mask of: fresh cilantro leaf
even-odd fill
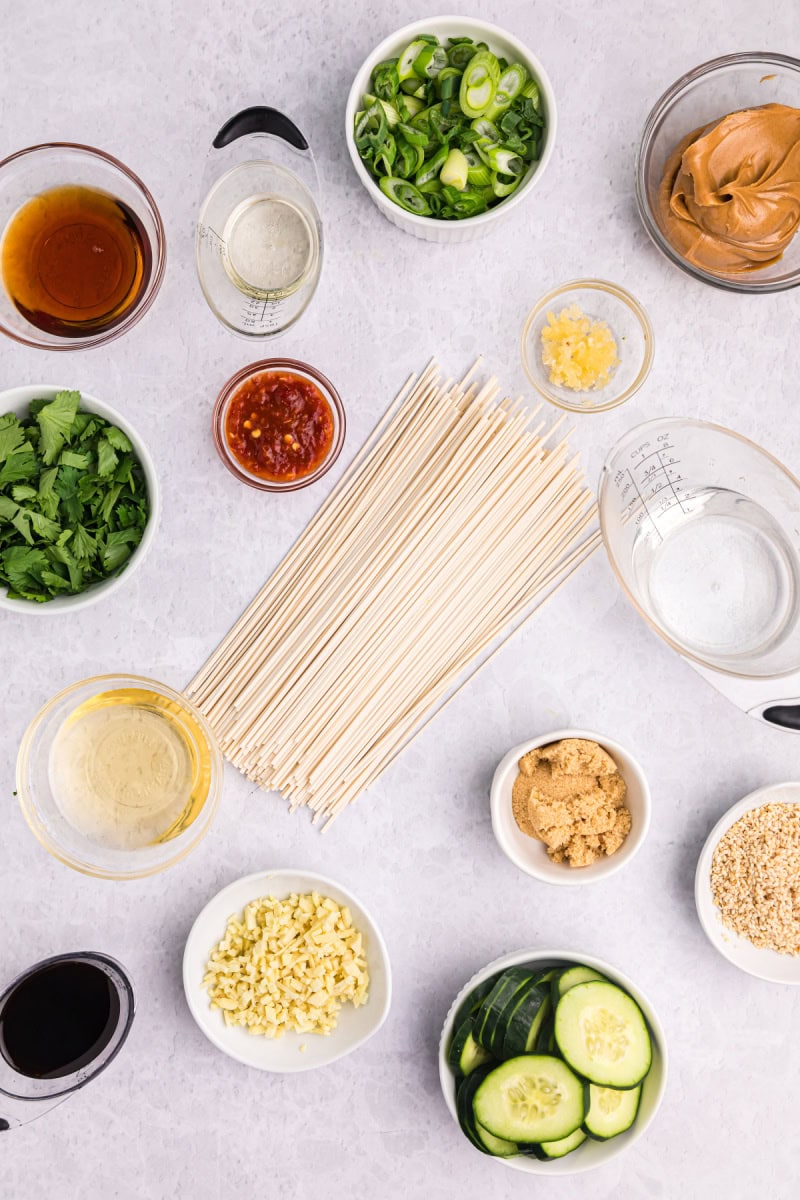
[[[59,457],[59,465],[71,466],[80,469],[86,469],[89,465],[89,458],[87,454],[74,451],[67,449],[63,449]]]
[[[95,555],[97,548],[97,542],[95,538],[91,536],[81,524],[78,524],[75,529],[70,548],[72,553],[76,559],[82,562],[90,560]]]
[[[16,591],[29,591],[37,589],[41,582],[41,573],[48,567],[48,559],[42,550],[21,546],[12,546],[3,551],[0,557],[1,573],[8,581],[11,588]]]
[[[17,530],[23,538],[25,542],[31,545],[33,544],[33,539],[30,526],[30,516],[18,507],[18,511],[11,519],[11,523]]]
[[[34,531],[42,538],[49,542],[55,541],[58,537],[61,531],[61,525],[56,521],[51,519],[35,510],[30,510],[28,514]]]
[[[122,484],[115,484],[106,495],[99,509],[99,515],[104,524],[108,525],[114,508],[118,500],[122,490]]]
[[[50,570],[44,570],[42,573],[42,583],[50,589],[52,593],[66,592],[70,591],[70,584],[69,579],[61,576]]]
[[[130,452],[133,448],[132,444],[126,434],[116,426],[110,425],[105,428],[105,436],[109,443],[117,450],[124,452]]]
[[[15,414],[9,413],[0,418],[0,463],[5,462],[11,453],[18,449],[25,440],[25,430]]]
[[[140,536],[137,530],[126,529],[112,532],[108,534],[102,558],[104,568],[109,573],[117,569],[130,555],[133,544],[138,544]]]
[[[13,486],[11,490],[14,500],[21,503],[28,499],[32,499],[37,496],[37,489],[27,484],[19,484]]]
[[[56,546],[48,547],[47,554],[51,562],[59,562],[66,566],[69,574],[71,587],[75,590],[80,590],[83,583],[84,575],[83,569],[76,561],[72,554],[63,546]]]
[[[118,457],[112,445],[106,437],[100,437],[96,445],[98,463],[97,470],[99,475],[106,476],[112,473],[118,462]]]
[[[11,454],[0,469],[0,487],[10,483],[20,482],[30,479],[37,473],[37,462],[35,454],[30,450],[20,450]]]
[[[36,415],[41,434],[41,455],[45,464],[49,465],[54,462],[68,437],[75,419],[80,401],[80,393],[76,391],[64,391],[57,394],[55,398],[40,409]]]
[[[19,510],[19,504],[14,500],[8,497],[0,495],[0,517],[10,522]]]

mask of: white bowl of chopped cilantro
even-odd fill
[[[0,392],[0,608],[10,611],[40,613],[70,612],[106,597],[123,584],[147,554],[158,524],[159,494],[153,462],[139,435],[116,411],[90,395],[52,385],[31,385]]]
[[[541,180],[552,153],[556,132],[556,105],[551,83],[539,59],[515,36],[493,24],[460,16],[443,16],[411,23],[385,39],[365,60],[356,75],[346,103],[345,130],[351,161],[370,198],[392,223],[418,237],[435,242],[466,242],[482,236],[520,204]]]

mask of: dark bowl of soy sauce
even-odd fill
[[[0,1093],[29,1105],[21,1119],[33,1119],[37,1101],[46,1106],[90,1082],[112,1061],[125,1041],[134,1016],[134,989],[122,965],[107,956],[90,951],[52,957],[26,970],[0,996]],[[3,1116],[3,1103],[0,1095],[0,1129]]]

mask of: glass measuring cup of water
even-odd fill
[[[600,522],[609,559],[630,600],[657,632],[682,655],[711,670],[749,679],[787,676],[800,668],[800,483],[781,463],[751,441],[724,427],[685,418],[664,418],[639,425],[622,438],[611,451],[602,470],[598,495]]]
[[[222,323],[241,336],[258,339],[277,337],[297,321],[310,303],[320,278],[323,253],[322,224],[316,200],[319,184],[314,158],[305,137],[287,116],[269,107],[258,106],[241,111],[224,125],[214,140],[204,178],[205,197],[197,224],[196,259],[201,288],[211,309]]]
[[[100,1074],[116,1056],[127,1037],[135,1012],[133,986],[123,967],[111,957],[93,952],[78,952],[45,959],[19,975],[0,996],[0,1132],[25,1124],[44,1114]]]

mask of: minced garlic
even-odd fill
[[[592,319],[575,303],[555,314],[547,313],[548,323],[541,328],[542,362],[549,370],[550,384],[577,391],[597,390],[605,387],[619,361],[616,342],[609,327],[604,321]]]
[[[349,1001],[356,1007],[367,1002],[369,981],[361,933],[354,927],[349,909],[314,892],[303,895],[293,894],[281,902],[271,897],[250,902],[241,915],[230,918],[223,938],[211,952],[203,983],[211,998],[211,1008],[221,1010],[227,1025],[245,1026],[250,1033],[277,1039],[289,1030],[305,1033],[329,1034],[335,1028],[342,1003]]]

